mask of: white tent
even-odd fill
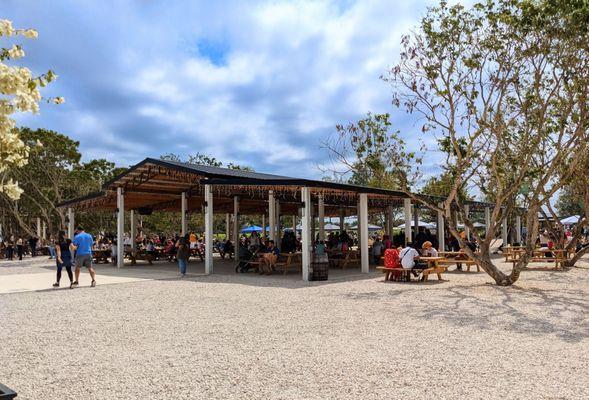
[[[474,222],[473,225],[474,228],[485,228],[485,224],[483,223],[478,222]],[[457,227],[461,229],[465,228],[465,225],[463,223],[459,223],[458,225],[457,223]]]
[[[375,231],[382,230],[383,228],[377,225],[369,224],[368,225],[368,230],[371,231]],[[358,229],[357,225],[350,227],[350,230],[356,230]]]
[[[418,221],[418,226],[423,227],[430,229],[435,229],[437,225],[434,223],[430,223],[422,221]],[[404,229],[405,227],[405,223],[402,224],[397,226],[396,228],[399,228]],[[414,221],[413,219],[411,222],[411,227],[413,227],[415,226]]]
[[[325,231],[339,231],[341,226],[333,224],[329,223],[326,223],[324,226]],[[296,230],[299,231],[303,230],[302,229],[302,227],[300,224],[296,226]],[[285,228],[282,230],[287,231],[292,231],[292,228]],[[318,225],[316,228],[318,229]]]
[[[580,216],[576,215],[562,219],[560,222],[564,225],[574,225],[578,223],[580,219]]]

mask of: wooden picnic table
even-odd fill
[[[402,275],[404,281],[411,282],[411,275],[413,271],[418,271],[422,274],[421,281],[428,281],[430,274],[436,274],[439,280],[443,280],[441,274],[447,270],[446,266],[439,265],[439,262],[446,259],[443,257],[420,257],[419,259],[426,262],[429,266],[425,269],[421,270],[418,269],[416,270],[409,268],[399,268],[377,267],[377,270],[382,270],[385,274],[385,281],[392,280],[393,275],[399,271]]]
[[[438,254],[445,256],[445,260],[443,260],[440,264],[450,265],[451,264],[460,264],[464,263],[467,268],[466,272],[470,272],[471,266],[476,266],[477,272],[480,272],[480,266],[476,262],[476,261],[469,257],[466,252],[462,251],[440,251]],[[475,252],[475,254],[480,254],[479,252]]]
[[[111,249],[94,249],[93,251],[92,249],[93,257],[95,262],[98,263],[102,262],[107,263],[109,262],[109,258],[111,255]]]
[[[289,253],[280,253],[278,258],[287,259],[283,262],[278,262],[274,265],[283,267],[283,274],[286,275],[291,265],[292,266],[297,266],[300,272],[302,272],[302,252],[293,252]]]

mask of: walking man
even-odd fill
[[[92,247],[94,243],[92,236],[84,231],[82,227],[77,227],[73,242],[73,247],[75,251],[75,262],[76,266],[75,271],[75,280],[72,285],[78,286],[79,281],[80,270],[82,266],[86,267],[92,279],[91,283],[91,287],[96,287],[95,272],[92,266]]]

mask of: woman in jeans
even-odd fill
[[[70,289],[73,288],[72,260],[71,252],[72,248],[72,243],[70,239],[65,237],[65,232],[60,230],[58,238],[58,242],[55,249],[56,253],[57,274],[57,278],[56,283],[53,284],[53,287],[60,287],[60,282],[62,270],[65,267],[68,277],[70,281]]]
[[[180,238],[177,245],[177,252],[176,256],[178,263],[181,277],[185,277],[186,273],[186,268],[187,264],[190,254],[190,250],[186,242],[185,238]]]

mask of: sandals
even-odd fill
[[[96,281],[94,280],[92,280],[91,285],[91,287],[95,287],[96,285]]]

